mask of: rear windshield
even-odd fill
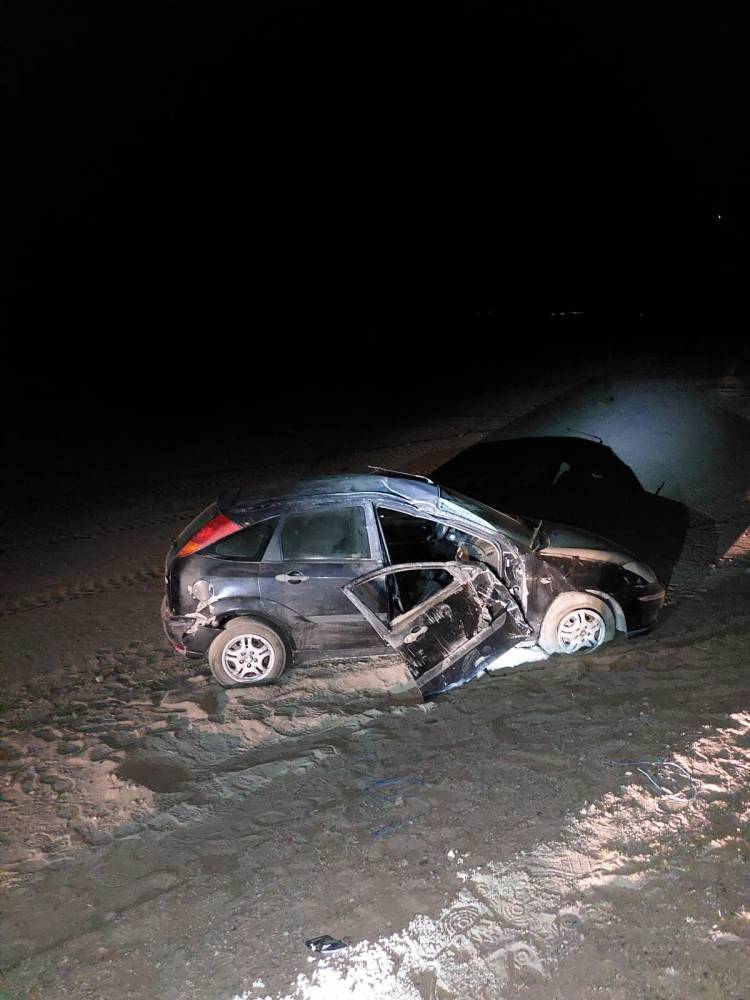
[[[501,532],[525,548],[531,548],[533,532],[526,524],[510,515],[498,511],[474,499],[467,497],[456,491],[440,487],[439,508],[448,513],[452,513],[471,521],[480,526]]]

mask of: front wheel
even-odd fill
[[[283,639],[273,628],[259,621],[249,618],[238,618],[231,621],[213,641],[208,649],[208,660],[213,675],[217,682],[224,687],[269,684],[283,673],[286,664],[287,652]]]
[[[611,609],[600,599],[592,595],[584,593],[571,593],[562,596],[555,600],[547,612],[543,621],[538,642],[541,648],[549,654],[560,653],[571,654],[595,650],[615,636],[615,622]]]

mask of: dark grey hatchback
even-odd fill
[[[223,495],[192,522],[172,544],[165,565],[166,592],[161,617],[172,648],[193,657],[207,654],[215,679],[224,686],[267,683],[280,676],[288,663],[320,658],[371,655],[396,649],[403,657],[424,696],[434,695],[479,675],[493,659],[517,644],[539,644],[545,651],[570,653],[597,648],[619,630],[631,635],[651,629],[664,599],[664,589],[649,567],[632,554],[596,535],[548,522],[527,523],[421,478],[385,472],[301,480],[269,495],[242,488]]]

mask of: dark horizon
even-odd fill
[[[10,182],[6,240],[11,262],[4,275],[5,470],[86,469],[92,456],[167,453],[176,440],[221,442],[224,428],[320,423],[321,432],[340,418],[366,425],[373,409],[388,417],[434,409],[438,398],[545,380],[595,362],[615,371],[631,359],[651,358],[663,371],[747,373],[742,347],[746,206],[739,122],[743,74],[739,13],[701,3],[630,6],[626,14],[585,3],[503,7],[475,1],[455,10],[389,5],[372,14],[336,3],[288,3],[270,12],[196,3],[122,9],[92,5],[63,18],[53,6],[5,13],[12,45],[7,75]]]
[[[72,323],[73,328],[129,331],[157,325],[165,350],[193,326],[209,338],[231,323],[259,331],[279,321],[344,324],[405,317],[429,320],[493,310],[526,320],[570,310],[629,318],[730,320],[739,315],[747,202],[740,122],[745,73],[739,5],[647,3],[616,11],[588,3],[496,6],[478,1],[454,9],[385,6],[372,15],[337,3],[289,3],[271,13],[196,3],[122,10],[96,7],[62,19],[52,7],[11,13],[8,84],[11,182],[7,299],[12,330]]]

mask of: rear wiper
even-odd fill
[[[530,545],[530,549],[534,552],[534,547],[538,536],[542,526],[543,521],[540,519],[534,530],[531,540]]]

